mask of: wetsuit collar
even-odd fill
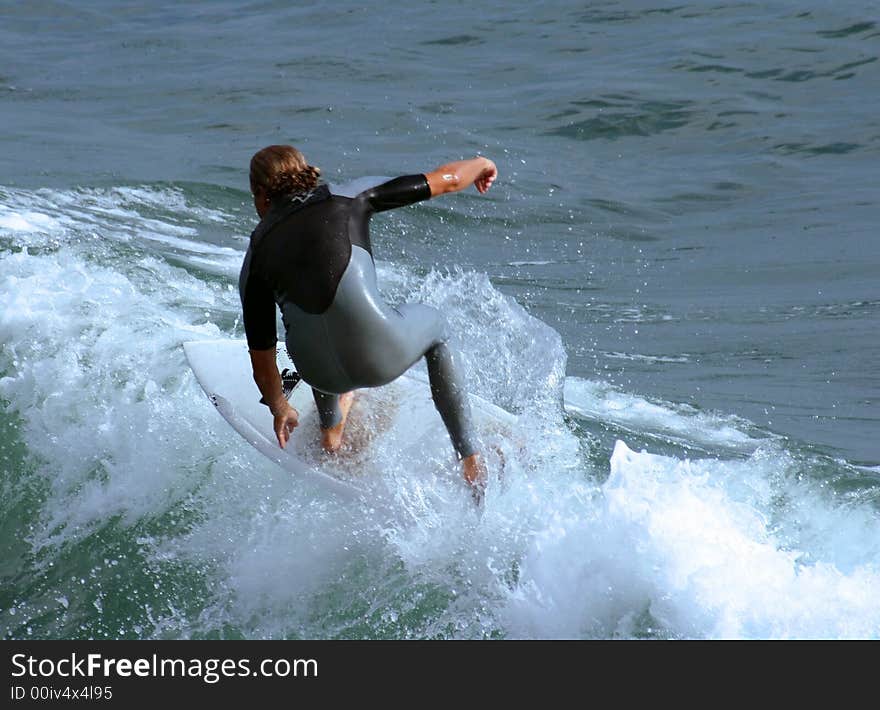
[[[272,202],[269,210],[254,230],[251,236],[251,242],[255,245],[280,222],[301,209],[329,198],[331,194],[328,186],[322,184],[307,193],[297,193],[278,198]]]

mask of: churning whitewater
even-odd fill
[[[384,501],[342,502],[318,486],[295,480],[242,441],[214,410],[187,367],[181,345],[186,340],[242,337],[236,280],[250,219],[244,193],[218,200],[199,186],[147,185],[67,190],[0,188],[0,367],[3,545],[0,632],[4,638],[763,638],[880,636],[880,528],[876,471],[832,458],[731,414],[641,396],[600,378],[566,377],[566,353],[561,337],[475,270],[425,271],[380,260],[380,283],[388,300],[419,300],[443,308],[463,358],[471,390],[520,416],[515,455],[491,486],[481,515],[468,502],[468,492],[452,477],[405,483],[418,461],[402,461],[385,451],[388,496]],[[389,227],[403,233],[416,228],[407,214]]]

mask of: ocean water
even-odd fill
[[[880,416],[880,250],[877,164],[880,153],[880,22],[874,2],[779,2],[315,3],[32,2],[0,5],[0,637],[14,638],[880,638]],[[255,218],[247,189],[247,162],[255,149],[277,142],[296,144],[331,182],[423,171],[478,151],[495,159],[501,175],[488,195],[461,194],[376,217],[372,233],[382,289],[389,300],[421,300],[445,310],[471,390],[520,415],[516,450],[478,515],[455,479],[395,487],[419,461],[388,464],[386,501],[343,502],[313,484],[292,479],[240,439],[215,412],[186,365],[181,344],[187,340],[242,337],[236,276]]]

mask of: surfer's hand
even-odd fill
[[[274,412],[274,430],[280,446],[282,449],[286,447],[290,434],[298,424],[298,412],[286,402],[281,408]]]
[[[488,191],[494,182],[497,176],[497,168],[494,162],[488,159],[484,159],[487,164],[475,180],[474,184],[478,192],[482,194]]]

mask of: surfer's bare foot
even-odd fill
[[[339,396],[339,405],[342,415],[340,422],[336,425],[328,429],[321,428],[321,444],[324,450],[329,453],[335,453],[341,448],[343,437],[348,415],[354,399],[354,391],[346,393]]]
[[[488,476],[485,464],[477,452],[461,460],[465,480],[470,486],[475,499],[478,505],[482,502],[483,495],[486,485]]]

